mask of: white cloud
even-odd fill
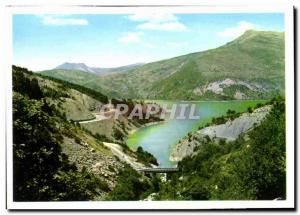
[[[218,36],[222,37],[226,37],[235,38],[243,34],[245,31],[256,28],[257,26],[249,22],[244,21],[240,21],[237,26],[229,28],[226,29],[221,32],[218,33]]]
[[[142,41],[141,37],[143,34],[143,32],[129,32],[122,36],[118,39],[118,42],[127,44],[130,43],[141,43]]]
[[[87,25],[89,24],[88,20],[84,19],[74,18],[64,17],[58,16],[44,15],[46,16],[41,16],[41,22],[45,25],[55,25],[59,26],[68,25]]]
[[[144,34],[144,32],[129,32],[119,38],[118,41],[119,43],[130,44],[139,44],[152,49],[156,47],[154,44],[147,42],[142,39],[142,37]]]
[[[170,13],[135,13],[137,14],[129,15],[128,18],[129,19],[136,22],[140,22],[142,23],[137,26],[139,29],[147,30],[151,30],[172,31],[186,31],[188,28],[182,23],[179,20],[176,16]]]

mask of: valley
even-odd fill
[[[17,183],[15,192],[16,200],[23,201],[29,198],[35,201],[54,200],[58,201],[75,200],[143,200],[152,197],[156,200],[197,200],[264,199],[285,198],[285,190],[282,186],[285,182],[285,123],[284,33],[249,30],[235,40],[217,48],[150,63],[130,65],[116,68],[90,67],[82,63],[65,63],[47,71],[32,72],[25,68],[13,66],[14,118],[14,146],[15,172]],[[181,118],[171,118],[172,112],[162,119],[159,114],[170,108],[175,104],[186,104],[189,111],[194,106],[199,119]],[[162,168],[175,167],[179,169],[167,177],[157,174],[141,174],[140,168]],[[51,166],[51,173],[47,174],[47,169],[37,170],[29,166],[39,162],[46,162],[44,167]],[[154,104],[158,106],[158,111],[146,117],[149,111],[147,106]],[[124,114],[107,118],[99,112],[105,107],[104,114],[111,116],[122,111]],[[20,169],[28,169],[30,176],[25,175]],[[118,110],[118,105],[125,105],[127,110]],[[28,196],[29,190],[34,190],[34,195]],[[132,117],[134,110],[141,110]],[[269,189],[277,190],[272,193]]]
[[[213,117],[219,117],[226,114],[229,109],[238,112],[245,112],[250,107],[254,107],[258,104],[263,104],[267,101],[263,100],[255,100],[249,101],[250,100],[246,101],[202,101],[194,101],[191,103],[196,104],[197,111],[200,115],[200,120],[193,120],[167,119],[165,122],[144,127],[140,128],[132,134],[128,136],[127,144],[130,148],[135,149],[140,146],[147,151],[154,155],[157,159],[161,167],[169,167],[176,166],[177,162],[170,160],[170,156],[173,149],[181,140],[183,138],[189,133],[197,131],[199,127],[204,126],[211,121]],[[157,103],[162,105],[167,103],[169,107],[173,104],[177,104],[179,101],[166,101],[158,100]],[[186,104],[188,102],[182,102]]]
[[[64,69],[58,69],[41,71],[42,75],[54,77],[84,86],[103,93],[113,98],[153,99],[174,100],[222,100],[245,99],[270,99],[278,94],[284,95],[284,33],[279,32],[261,31],[249,30],[236,39],[218,48],[201,52],[193,53],[173,58],[145,64],[138,65],[121,73],[113,73],[103,76],[96,75],[82,70]]]

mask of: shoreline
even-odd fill
[[[146,127],[159,124],[162,124],[166,122],[164,119],[163,121],[151,122],[144,124],[141,126],[134,129],[131,129],[128,133],[127,138],[127,140],[129,136],[133,134],[140,129]]]

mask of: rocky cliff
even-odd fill
[[[209,126],[197,131],[181,140],[174,148],[170,156],[170,161],[179,161],[186,156],[193,154],[194,150],[198,145],[210,141],[208,140],[213,140],[220,141],[218,140],[232,141],[236,140],[240,135],[246,133],[261,122],[269,112],[271,109],[271,105],[267,105],[263,107],[258,108],[251,113],[244,113],[237,118],[230,120],[223,124]]]

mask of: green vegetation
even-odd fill
[[[146,180],[139,177],[141,176],[134,170],[128,166],[126,166],[122,172],[121,172],[119,177],[117,183],[116,187],[112,190],[107,197],[107,200],[140,200],[142,195],[146,190],[150,188],[150,186],[147,182],[142,180]]]
[[[120,174],[117,183],[116,187],[112,190],[106,198],[106,200],[124,201],[125,200],[140,200],[145,198],[150,194],[158,191],[159,187],[160,180],[156,177],[150,178],[144,177],[139,174],[134,170],[128,166],[126,165],[123,170]]]
[[[136,151],[137,158],[139,162],[141,162],[145,164],[153,164],[157,166],[158,166],[158,163],[156,159],[152,154],[148,152],[143,150],[143,148],[139,146]]]
[[[71,113],[83,113],[86,106],[75,106],[75,95],[68,92],[73,90],[103,103],[108,103],[108,98],[123,98],[112,100],[113,105],[126,102],[131,109],[136,103],[129,99],[173,99],[196,100],[227,100],[242,97],[256,99],[269,99],[275,95],[284,93],[284,33],[247,31],[243,36],[221,47],[203,52],[194,53],[133,68],[126,73],[101,76],[75,70],[49,70],[36,75],[26,69],[13,66],[13,183],[14,201],[58,201],[93,200],[108,194],[105,200],[142,200],[152,193],[157,193],[156,200],[260,200],[286,197],[285,124],[285,101],[279,98],[272,100],[272,110],[263,122],[245,135],[241,135],[236,141],[228,142],[204,137],[205,141],[196,148],[193,156],[185,157],[178,165],[180,172],[170,174],[170,180],[163,182],[156,176],[142,176],[126,164],[121,172],[114,166],[107,167],[117,179],[116,186],[111,186],[104,180],[85,168],[79,168],[70,162],[69,158],[63,151],[63,145],[66,138],[71,139],[70,143],[89,148],[86,154],[97,152],[101,152],[101,156],[111,155],[110,151],[104,147],[102,141],[112,142],[112,140],[122,145],[125,152],[136,157],[140,163],[157,165],[157,160],[149,153],[138,147],[135,153],[129,150],[124,140],[130,128],[160,119],[153,116],[148,120],[135,119],[131,121],[108,120],[103,124],[80,125],[74,122],[83,118],[75,118]],[[229,109],[226,115],[212,119],[212,124],[221,124],[238,117],[240,113]],[[222,85],[222,93],[209,89],[210,84],[218,90],[218,83],[226,79],[236,81],[236,83],[228,86]],[[59,89],[46,84],[41,87],[40,79],[59,84]],[[85,117],[93,117],[90,112],[100,106],[98,103],[87,109]],[[189,140],[194,140],[193,133],[188,133]],[[78,110],[71,110],[65,106],[72,106]],[[247,112],[252,113],[255,109],[250,107]],[[87,101],[82,97],[83,104]],[[82,140],[89,140],[88,144]]]
[[[264,121],[247,134],[247,139],[243,135],[235,141],[231,142],[209,140],[198,146],[194,156],[184,158],[178,165],[180,171],[172,176],[171,180],[163,185],[159,193],[158,199],[174,199],[197,200],[244,200],[259,200],[274,199],[279,197],[285,199],[286,179],[285,152],[285,104],[284,100],[277,98],[272,101],[273,108]]]
[[[56,113],[51,110],[45,102],[29,98],[18,93],[14,93],[13,107],[14,109],[14,122],[13,126],[14,130],[13,140],[14,162],[14,201],[32,201],[65,200],[87,200],[91,199],[98,194],[97,188],[100,180],[92,175],[83,170],[78,172],[76,167],[68,163],[66,155],[62,154],[60,144],[62,140],[56,126],[57,120],[52,116]]]
[[[40,74],[41,77],[46,78],[52,81],[59,83],[63,86],[64,86],[64,89],[74,89],[95,99],[99,101],[104,103],[108,103],[108,97],[104,95],[98,91],[96,91],[78,84],[71,83],[71,81],[69,81],[53,77],[45,75],[46,73],[44,74]]]
[[[27,70],[13,66],[13,88],[14,92],[13,99],[13,180],[14,201],[57,201],[92,200],[102,192],[108,192],[107,184],[84,169],[78,170],[75,165],[69,163],[67,155],[62,152],[61,146],[63,139],[63,135],[74,136],[73,132],[70,129],[75,126],[65,120],[64,116],[53,106],[48,104],[36,78],[26,77],[33,74]],[[81,142],[77,138],[76,142]]]
[[[235,110],[228,109],[226,113],[226,115],[224,115],[217,117],[212,117],[211,121],[205,124],[207,125],[203,126],[199,126],[199,130],[212,125],[217,125],[226,123],[228,120],[232,120],[240,116],[241,114],[240,112],[236,112]],[[248,109],[251,108],[250,106]]]
[[[13,114],[14,122],[13,127],[14,137],[13,141],[14,161],[14,201],[70,201],[102,199],[109,192],[107,199],[128,200],[135,200],[146,197],[149,193],[157,191],[158,187],[159,179],[155,177],[153,182],[150,178],[142,177],[129,166],[125,165],[119,176],[119,170],[109,164],[107,167],[118,180],[116,186],[112,191],[106,180],[102,180],[101,175],[96,175],[89,170],[81,163],[76,165],[70,162],[69,158],[65,152],[72,157],[72,161],[77,156],[83,155],[79,146],[84,147],[88,147],[88,153],[93,153],[97,151],[103,155],[113,156],[109,150],[103,146],[102,141],[113,142],[105,136],[97,133],[94,134],[75,121],[68,119],[65,112],[61,112],[61,107],[67,102],[63,99],[70,99],[74,100],[78,93],[70,90],[73,89],[88,93],[99,99],[99,93],[94,93],[81,87],[58,80],[52,79],[45,79],[34,74],[26,69],[13,66],[13,89],[14,93],[13,104]],[[156,159],[149,153],[139,149],[136,155],[127,146],[123,141],[128,128],[124,121],[120,120],[116,120],[114,135],[120,142],[126,152],[140,161],[147,165],[151,163],[157,164]],[[128,189],[132,186],[132,192],[124,192],[124,189]],[[76,149],[80,151],[67,151]],[[129,183],[129,188],[125,181]]]
[[[177,57],[147,64],[131,69],[125,73],[107,75],[102,77],[85,72],[69,70],[52,70],[41,72],[41,74],[54,77],[94,89],[111,97],[120,98],[151,99],[172,99],[195,100],[228,100],[241,98],[235,96],[236,92],[242,95],[243,99],[269,99],[278,94],[284,95],[284,33],[261,31],[247,31],[240,37],[218,48]],[[235,84],[228,86],[223,86],[223,94],[218,94],[210,90],[199,92],[209,84],[225,80],[230,79],[238,82],[242,80],[243,84]]]
[[[190,54],[182,57],[182,67],[174,68],[175,72],[160,81],[154,83],[147,94],[158,98],[200,100],[220,100],[233,99],[236,92],[242,92],[249,98],[255,99],[272,98],[275,86],[280,86],[281,91],[284,87],[284,33],[248,31],[239,38],[221,47],[203,52]],[[265,92],[261,90],[251,90],[247,87],[242,85],[234,85],[224,88],[223,95],[214,93],[211,91],[207,91],[203,94],[193,93],[195,89],[208,83],[224,80],[228,78],[235,80],[240,80],[250,84],[257,83],[267,88],[270,92]],[[266,58],[274,60],[266,60]]]
[[[24,68],[20,68],[18,69],[17,67],[13,66],[13,91],[18,92],[20,92],[33,99],[39,100],[40,99],[44,96],[38,84],[38,82],[36,78],[31,79],[25,76],[33,74],[31,72]]]
[[[242,113],[241,112],[237,112],[234,110],[228,109],[226,113],[226,115],[224,115],[217,117],[213,117],[211,121],[211,122],[206,123],[206,125],[205,126],[201,126],[198,128],[199,130],[205,127],[211,126],[212,125],[216,125],[223,124],[230,120],[234,120],[234,119],[239,117]],[[247,108],[247,112],[250,113],[252,113],[254,110],[263,106],[263,104],[259,103],[254,107],[250,106]],[[273,100],[269,101],[271,102],[267,102],[264,104],[271,104],[275,101]],[[275,99],[281,99],[281,97],[279,97]]]
[[[161,94],[160,98],[163,99],[170,99],[170,100],[174,99],[183,98],[189,100],[194,99],[190,92],[189,91],[204,83],[204,76],[203,78],[201,72],[198,71],[197,63],[192,60],[187,63],[184,64],[178,71],[167,78],[157,82],[153,84],[152,88],[151,86],[151,91],[156,94],[160,93]]]
[[[56,90],[50,87],[46,86],[42,87],[44,88],[44,96],[46,97],[50,97],[52,99],[66,98],[70,98],[70,95],[67,93],[61,90]]]

